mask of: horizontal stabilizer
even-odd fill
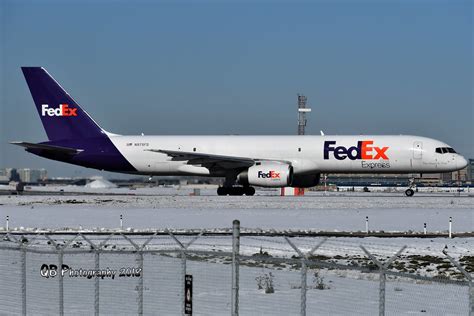
[[[26,149],[26,150],[30,149],[34,149],[53,152],[58,153],[70,155],[74,155],[79,153],[83,151],[82,149],[77,149],[66,147],[56,146],[52,145],[40,144],[25,142],[9,142],[12,144],[27,148]]]

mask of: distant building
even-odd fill
[[[4,169],[0,169],[0,184],[6,184],[10,181],[9,177],[6,176],[6,170]]]
[[[429,186],[456,185],[470,183],[474,183],[474,159],[470,159],[468,167],[455,172],[441,173],[425,173],[421,175],[419,174],[329,174],[327,179],[328,183],[341,186],[406,186],[412,178],[416,179],[416,184],[422,186]]]
[[[469,159],[469,163],[467,168],[468,172],[467,171],[468,180],[472,182],[474,182],[474,159]]]
[[[11,181],[19,181],[19,175],[16,168],[3,168],[1,169],[0,170],[0,179],[5,180],[8,182]]]
[[[8,184],[10,181],[8,177],[4,175],[0,175],[0,184]]]
[[[441,173],[441,177],[442,183],[448,183],[452,182],[453,178],[452,180],[453,175],[452,172],[449,172],[445,173]]]
[[[470,181],[469,174],[469,165],[465,168],[458,171],[450,172],[446,173],[442,173],[442,180],[444,184],[452,184],[460,182],[466,182]]]
[[[417,184],[421,184],[425,186],[437,186],[441,184],[443,174],[441,173],[425,173],[420,178],[420,174],[415,177],[416,178],[416,182]]]
[[[402,186],[406,185],[409,181],[409,175],[405,174],[328,174],[327,183],[340,186],[369,186],[373,185],[388,186]],[[321,183],[323,180],[321,177]]]
[[[18,169],[18,171],[19,177],[21,182],[30,183],[36,183],[47,178],[47,171],[44,169],[36,169],[24,168],[22,169]]]

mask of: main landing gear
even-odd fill
[[[415,187],[416,189],[415,179],[413,178],[412,177],[409,181],[409,188],[405,191],[405,195],[408,197],[409,197],[413,196],[415,192],[414,189]]]
[[[233,196],[243,196],[241,195],[253,196],[255,193],[255,188],[252,187],[247,184],[249,183],[239,183],[244,185],[242,186],[235,186],[236,183],[238,183],[237,178],[237,174],[233,173],[228,173],[226,176],[223,186],[218,188],[216,193],[220,196],[230,195]]]
[[[255,193],[255,188],[248,186],[240,187],[242,186],[234,186],[228,187],[222,186],[224,187],[219,187],[217,190],[217,194],[220,196],[226,195],[237,196],[247,195],[248,196],[253,196]]]

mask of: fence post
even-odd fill
[[[450,261],[465,277],[468,281],[469,291],[468,295],[469,303],[469,316],[474,316],[474,297],[473,278],[455,259],[448,255],[448,254],[444,249],[443,253]]]
[[[106,239],[101,242],[98,246],[96,245],[81,233],[78,233],[78,236],[80,236],[88,243],[89,243],[92,248],[95,252],[95,268],[97,272],[100,268],[100,252],[102,248],[106,243],[114,234],[109,235]],[[96,277],[94,283],[94,314],[95,316],[99,316],[100,308],[100,286],[99,279],[100,278]]]
[[[385,316],[385,304],[386,284],[386,271],[396,258],[404,251],[407,246],[403,246],[395,255],[390,258],[384,263],[383,263],[378,260],[369,252],[361,245],[360,247],[367,255],[379,268],[380,275],[379,277],[380,281],[379,288],[379,316]]]
[[[182,274],[182,278],[181,283],[184,287],[186,280],[186,253],[184,249],[181,252],[181,258]],[[182,315],[184,316],[185,314],[185,306],[184,302],[181,302],[182,311]]]
[[[21,251],[21,259],[20,257],[21,262],[20,266],[21,270],[21,297],[22,311],[22,315],[27,315],[27,308],[26,299],[27,301],[26,292],[26,259],[27,249],[28,245],[32,243],[32,241],[37,238],[32,238],[31,240],[27,240],[23,235],[18,239],[11,235],[7,231],[6,238],[12,240],[18,244]]]
[[[141,271],[138,282],[138,315],[143,315],[143,286],[144,282],[143,273],[143,261],[144,261],[142,248],[138,252],[138,262],[140,271]]]
[[[174,239],[174,241],[179,245],[181,252],[182,276],[182,285],[185,286],[186,280],[186,271],[187,273],[186,264],[186,251],[198,238],[202,236],[205,231],[203,230],[196,236],[186,244],[184,244],[177,239],[173,234],[173,233],[168,230],[165,231]],[[185,306],[184,302],[181,306],[182,315],[185,315]]]
[[[49,240],[54,250],[58,251],[58,261],[59,265],[58,269],[59,287],[59,313],[57,313],[61,316],[64,316],[64,287],[62,271],[63,265],[63,259],[64,251],[79,235],[74,236],[73,238],[67,241],[62,245],[57,244],[56,242],[47,235],[43,235]]]
[[[63,261],[63,253],[62,249],[58,249],[58,254],[59,264],[58,268],[59,286],[59,315],[62,316],[64,315],[64,281],[62,273]]]
[[[26,307],[26,246],[22,245],[21,260],[21,281],[22,301],[22,315],[26,316],[27,312]]]
[[[323,239],[320,243],[313,247],[308,253],[304,253],[287,237],[285,237],[286,240],[291,247],[297,252],[301,259],[301,297],[300,301],[301,305],[300,310],[300,316],[306,316],[306,306],[307,284],[307,262],[306,262],[309,258],[317,249],[321,247],[324,242],[326,242],[327,238]]]
[[[144,274],[143,263],[144,259],[143,258],[143,250],[149,242],[151,242],[153,239],[157,234],[157,232],[156,232],[141,245],[140,246],[128,237],[122,233],[119,234],[130,243],[136,250],[138,254],[138,258],[137,256],[139,267],[141,270],[138,282],[138,315],[143,315],[143,283],[144,279],[143,274]]]
[[[386,279],[386,275],[384,267],[383,266],[380,270],[379,281],[380,281],[379,288],[379,315],[381,316],[385,315],[385,299]]]
[[[232,310],[230,311],[232,316],[239,316],[239,270],[240,260],[239,256],[240,252],[240,220],[233,220],[233,228],[232,251],[232,287],[231,306]]]
[[[301,278],[301,288],[302,286],[301,293],[301,315],[304,316],[306,315],[306,305],[307,285],[307,266],[306,261],[303,257],[302,261]]]
[[[100,307],[100,303],[99,284],[99,278],[97,277],[95,278],[94,287],[94,314],[95,316],[99,316]],[[100,268],[100,251],[96,248],[95,255],[95,269],[98,271]]]
[[[470,311],[469,315],[472,316],[474,316],[474,293],[473,282],[472,277],[470,281],[469,279],[469,305]]]

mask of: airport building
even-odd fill
[[[20,180],[19,175],[16,168],[3,168],[1,169],[0,170],[0,183],[5,183],[5,184],[11,181],[18,181]]]
[[[30,183],[37,183],[41,180],[45,180],[47,177],[47,171],[44,169],[36,169],[24,168],[22,169],[18,169],[18,171],[19,177],[21,182]]]
[[[415,178],[418,185],[425,186],[450,186],[462,184],[472,184],[474,180],[474,159],[469,159],[469,165],[463,169],[458,171],[445,173],[431,173],[423,174],[421,178],[419,174],[328,174],[326,182],[328,185],[345,186],[405,186],[409,183],[410,179]],[[324,178],[322,175],[321,180],[321,185],[324,185]]]
[[[345,186],[406,186],[410,179],[409,175],[405,174],[340,174],[328,174],[326,181],[328,185]],[[322,175],[321,180],[321,185],[324,185],[324,178]]]
[[[474,182],[474,159],[469,159],[469,163],[467,168],[468,170],[467,175],[468,173],[469,181]]]
[[[0,171],[0,183],[9,183],[10,181],[19,182],[19,181],[27,183],[37,183],[46,179],[47,179],[47,173],[46,169],[38,169],[24,168],[20,169],[10,168],[2,168]]]

